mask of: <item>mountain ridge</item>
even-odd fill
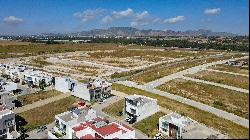
[[[139,29],[131,27],[110,27],[106,29],[93,29],[88,31],[84,31],[72,33],[67,33],[67,35],[82,36],[105,36],[109,37],[116,36],[195,36],[205,36],[203,37],[216,36],[227,37],[240,36],[238,35],[233,33],[223,32],[214,32],[211,30],[200,29],[196,30],[177,31],[171,30],[164,30],[144,29]]]

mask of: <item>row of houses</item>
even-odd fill
[[[111,94],[112,84],[108,82],[103,79],[97,78],[87,83],[83,83],[79,82],[76,80],[69,77],[54,77],[50,74],[42,71],[32,69],[27,67],[28,66],[9,64],[0,64],[0,74],[4,77],[6,77],[12,80],[13,82],[5,82],[5,84],[4,88],[7,90],[12,90],[13,86],[17,88],[17,84],[15,82],[23,84],[27,83],[30,87],[39,86],[39,84],[42,80],[46,85],[47,86],[53,85],[55,86],[55,90],[57,90],[64,93],[71,93],[72,95],[85,100],[90,101],[102,100],[104,98],[108,98]],[[2,85],[0,80],[0,90]]]
[[[0,64],[0,73],[2,77],[6,77],[7,79],[11,79],[13,82],[18,83],[20,82],[22,84],[26,83],[27,84],[30,86],[35,87],[33,86],[38,86],[41,81],[43,81],[47,84],[45,85],[50,85],[52,84],[52,80],[53,78],[51,74],[41,71],[32,69],[27,67],[27,66],[11,64]]]

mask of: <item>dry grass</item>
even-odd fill
[[[158,128],[157,124],[159,124],[159,118],[167,114],[164,113],[162,112],[158,112],[154,114],[134,124],[133,127],[134,127],[140,130],[144,133],[148,135],[152,138],[158,133]]]
[[[188,61],[183,61],[176,63],[168,64],[170,63],[165,64],[157,65],[149,68],[145,70],[144,70],[143,74],[142,74],[135,76],[131,77],[129,80],[137,82],[141,84],[143,84],[163,77],[174,73],[177,72],[193,67],[199,65],[215,61],[220,61],[218,60],[227,59],[231,57],[224,57],[222,58],[209,58],[205,60],[193,60],[186,62]],[[159,75],[158,73],[159,71]]]
[[[82,73],[85,73],[85,75],[94,75],[98,74],[98,73],[97,69],[99,68],[88,66],[84,66],[80,65],[82,66],[75,66],[72,68]]]
[[[204,70],[206,71],[202,71],[195,74],[190,74],[187,76],[192,77],[199,79],[200,79],[217,83],[219,83],[232,86],[241,88],[245,89],[249,89],[249,78],[245,76],[242,76],[230,74],[218,72],[208,71]]]
[[[123,92],[130,95],[135,94],[144,95],[158,100],[158,104],[163,107],[167,109],[175,111],[180,114],[187,116],[201,123],[205,124],[210,127],[217,129],[224,133],[228,134],[231,138],[241,139],[243,138],[248,139],[249,137],[249,129],[225,119],[219,117],[215,115],[205,111],[196,108],[182,103],[162,96],[158,95],[142,90],[135,88],[124,86],[119,84],[113,83],[112,88],[115,90]]]
[[[162,60],[161,56],[162,57],[166,57],[177,58],[191,56],[199,56],[206,55],[210,54],[205,51],[198,51],[186,50],[184,49],[180,51],[174,50],[153,50],[131,50],[123,49],[125,50],[121,50],[112,52],[98,52],[92,53],[89,55],[93,58],[102,58],[107,57],[118,58],[135,57],[139,57],[139,59],[148,61],[152,61],[156,62]]]
[[[45,66],[53,65],[53,63],[48,62],[47,63],[46,58],[42,57],[39,57],[30,61],[32,62],[29,64],[28,65],[34,66],[39,68],[43,68]]]
[[[116,44],[108,43],[94,43],[74,44],[51,44],[31,43],[30,44],[24,43],[26,44],[18,43],[10,43],[0,42],[0,51],[1,53],[0,58],[17,57],[32,56],[37,55],[48,54],[59,53],[72,52],[79,51],[83,51],[110,50],[120,50],[126,48],[126,47],[131,48],[138,48],[138,46],[133,46],[129,47],[129,46],[124,47],[120,47]]]
[[[244,74],[248,75],[249,73],[249,68],[244,67],[232,66],[227,65],[223,64],[219,64],[221,65],[217,65],[209,67],[209,68],[222,71],[231,72],[237,73]]]
[[[120,100],[112,104],[107,107],[103,108],[102,111],[106,112],[108,114],[117,118],[122,118],[122,115],[121,117],[120,112],[123,112],[124,106],[124,100],[122,100],[124,99]]]
[[[173,94],[181,96],[187,98],[210,105],[215,107],[237,115],[248,119],[249,115],[248,108],[249,101],[248,100],[248,94],[243,93],[223,88],[209,85],[201,83],[197,83],[195,82],[182,79],[176,79],[162,85],[158,87],[157,88],[161,90],[169,92]]]
[[[46,99],[52,97],[60,95],[61,93],[55,90],[51,90],[49,91],[41,91],[37,93],[31,94],[20,96],[18,96],[18,100],[22,101],[23,105],[31,104],[32,103],[37,101]]]
[[[28,111],[23,112],[17,115],[23,118],[24,118],[27,123],[24,127],[28,131],[30,131],[38,127],[39,126],[47,124],[53,122],[55,115],[59,114],[68,110],[77,99],[77,98],[76,98],[72,96],[66,98],[53,102],[40,107],[32,109]]]

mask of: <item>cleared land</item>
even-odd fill
[[[249,73],[249,68],[247,67],[245,67],[231,66],[223,64],[219,64],[221,65],[217,65],[210,67],[209,68],[222,71],[231,72],[242,74],[244,74],[248,75]]]
[[[22,127],[28,131],[30,131],[37,128],[39,126],[47,124],[53,122],[55,114],[59,114],[68,110],[72,107],[72,104],[76,102],[77,98],[71,96],[51,103],[45,105],[38,108],[37,108],[17,114],[16,118],[17,122],[20,120],[22,121],[22,124],[26,124]]]
[[[226,111],[237,115],[248,119],[249,115],[248,108],[249,101],[248,100],[249,95],[247,94],[231,90],[213,86],[201,83],[197,83],[195,82],[182,79],[175,79],[173,80],[168,82],[158,87],[157,88],[164,91],[177,95],[197,101]]]
[[[183,115],[188,116],[193,119],[208,126],[219,130],[223,133],[225,133],[229,135],[229,137],[234,138],[243,138],[248,139],[249,137],[249,129],[246,128],[240,125],[234,123],[228,120],[218,117],[215,115],[205,111],[196,108],[168,98],[142,90],[135,88],[124,86],[119,84],[113,83],[112,88],[115,90],[123,92],[130,95],[133,94],[145,95],[146,96],[157,99],[159,105],[167,109],[176,111],[178,113]]]
[[[204,70],[206,71],[201,71],[197,73],[193,74],[190,74],[187,76],[195,78],[212,82],[219,83],[223,84],[237,87],[245,89],[249,89],[249,78],[245,76],[242,76],[230,74],[217,72],[208,71]]]
[[[124,115],[119,112],[123,112],[124,106],[124,100],[122,100],[124,99],[120,100],[102,109],[102,111],[106,112],[108,114],[117,118],[122,118],[122,115]]]
[[[55,90],[52,90],[48,91],[44,91],[46,92],[39,91],[41,92],[26,95],[20,96],[18,96],[18,100],[21,101],[22,101],[23,105],[31,104],[32,103],[37,101],[46,99],[52,97],[60,95],[61,93]]]
[[[40,68],[44,68],[42,67],[47,66],[52,65],[52,63],[46,61],[46,58],[42,57],[39,57],[35,59],[32,59],[30,64],[28,64],[28,65]]]
[[[74,44],[69,43],[61,44],[54,44],[34,43],[27,42],[13,41],[0,41],[0,58],[20,57],[49,54],[60,53],[72,52],[79,51],[87,51],[106,50],[116,50],[127,48],[125,47],[132,48],[146,48],[139,46],[135,45],[131,46],[121,47],[119,45],[110,43],[94,43]]]
[[[158,112],[154,114],[134,124],[133,127],[134,127],[140,130],[147,135],[149,135],[152,139],[158,132],[158,128],[157,124],[159,124],[159,118],[167,114],[164,113],[162,112]]]
[[[231,58],[230,56],[226,56],[222,58],[209,58],[205,60],[196,60],[182,61],[177,63],[169,64],[163,64],[151,67],[145,70],[144,71],[142,74],[135,76],[129,78],[129,80],[143,84],[163,77],[169,75],[186,69],[189,68],[202,64],[208,63],[210,62],[217,61],[225,59]]]

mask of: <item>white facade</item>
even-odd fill
[[[0,104],[5,106],[5,108],[10,109],[14,109],[15,105],[16,104],[12,102],[15,100],[16,100],[16,96],[13,95],[15,94],[5,91],[0,91]]]
[[[66,93],[73,91],[76,83],[76,80],[72,79],[68,77],[55,77],[55,89],[61,92]]]
[[[72,91],[72,95],[82,99],[85,100],[90,101],[91,99],[91,97],[89,89],[87,88],[87,84],[79,83],[80,82],[76,83],[76,85],[73,92]]]
[[[97,79],[92,82],[86,84],[78,82],[75,84],[74,89],[71,93],[73,95],[77,97],[88,101],[97,100],[101,99],[105,97],[109,97],[111,93],[112,85],[112,84],[107,82],[107,81]]]
[[[169,136],[174,137],[178,139],[182,138],[182,134],[184,130],[184,127],[191,125],[195,123],[192,119],[184,117],[179,114],[173,112],[169,114],[159,118],[159,131],[163,134]]]
[[[17,90],[17,84],[13,82],[3,82],[0,86],[0,90],[4,90],[10,92],[14,91],[12,90]]]
[[[132,95],[125,97],[125,104],[124,111],[126,116],[129,116],[136,117],[136,120],[139,121],[154,114],[159,111],[159,106],[157,104],[157,100],[155,99],[150,98],[145,96],[137,95],[133,94],[135,95]]]

